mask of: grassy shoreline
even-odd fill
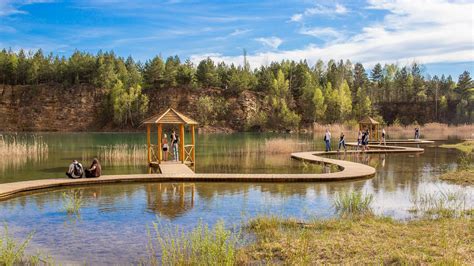
[[[470,169],[466,170],[452,172],[448,172],[439,176],[439,179],[443,180],[462,185],[474,185],[474,169]]]
[[[266,263],[277,264],[281,263],[306,265],[311,264],[363,264],[367,263],[388,264],[425,264],[430,263],[453,264],[468,264],[474,261],[474,236],[472,232],[474,225],[472,218],[466,217],[435,219],[422,219],[405,222],[383,217],[369,216],[357,219],[343,219],[315,220],[303,225],[294,220],[271,217],[262,217],[252,220],[248,228],[256,237],[255,243],[240,250],[239,255],[239,263],[248,264],[255,264]]]

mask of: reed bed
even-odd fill
[[[148,246],[149,260],[146,264],[155,265],[236,265],[236,259],[237,249],[240,237],[240,233],[235,233],[230,230],[226,229],[223,221],[219,221],[211,228],[201,222],[189,232],[185,232],[181,227],[163,227],[158,223],[153,223],[154,235],[148,229],[148,234],[149,242]]]
[[[0,265],[19,265],[24,263],[25,254],[25,250],[31,240],[33,236],[33,233],[31,233],[27,236],[25,240],[18,242],[11,236],[9,232],[8,226],[5,222],[2,234],[0,236]]]
[[[466,199],[467,196],[465,192],[461,190],[457,191],[440,191],[442,190],[432,193],[423,193],[419,194],[411,199],[413,206],[409,211],[418,214],[423,217],[438,219],[439,218],[456,218],[464,216],[472,211],[472,206],[468,206]]]
[[[108,164],[129,164],[134,165],[139,164],[143,164],[143,162],[147,160],[147,149],[146,145],[128,144],[115,144],[117,145],[100,146],[98,152],[98,156],[99,160]]]
[[[387,134],[387,139],[395,139],[414,138],[414,130],[416,127],[420,127],[421,138],[426,139],[442,140],[450,138],[469,139],[474,138],[474,124],[454,125],[450,125],[438,123],[428,123],[421,126],[416,124],[407,126],[397,125],[390,125],[384,127]],[[344,132],[348,140],[355,140],[357,137],[358,129],[358,125],[351,122],[343,124],[334,124],[326,125],[315,123],[313,126],[313,132],[322,136],[327,128],[333,134],[339,134],[340,132]],[[381,130],[383,126],[381,126]]]
[[[286,154],[297,151],[301,148],[301,144],[299,144],[296,140],[292,139],[276,138],[274,139],[269,139],[265,140],[264,151],[265,153],[276,154]]]
[[[373,200],[373,195],[365,195],[361,192],[357,192],[351,191],[349,192],[345,192],[337,193],[333,201],[333,206],[337,213],[345,217],[348,216],[356,216],[360,215],[371,214],[372,212],[371,204]]]
[[[0,170],[3,171],[10,167],[17,168],[22,166],[28,162],[36,162],[46,160],[48,157],[49,148],[47,143],[41,137],[34,135],[30,137],[20,137],[17,135],[0,135],[0,158],[3,158],[0,161]]]
[[[78,215],[80,214],[80,210],[84,203],[82,193],[78,190],[73,190],[75,191],[64,192],[62,193],[63,201],[63,209],[67,214],[72,215]]]

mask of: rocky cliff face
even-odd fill
[[[103,131],[126,130],[136,130],[136,128],[119,128],[113,125],[103,114],[103,108],[105,97],[105,92],[90,85],[80,85],[69,87],[64,87],[58,84],[43,84],[36,86],[6,86],[0,85],[0,131]],[[248,119],[255,115],[262,105],[264,96],[247,90],[236,97],[224,96],[222,90],[216,89],[202,89],[193,91],[169,88],[171,89],[152,89],[145,91],[149,98],[149,108],[148,115],[156,114],[172,107],[195,118],[197,100],[204,95],[224,97],[229,105],[229,118],[221,128],[226,131],[237,130],[243,130]]]

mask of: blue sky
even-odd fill
[[[426,65],[426,72],[430,74],[450,74],[456,78],[464,70],[474,71],[474,30],[473,23],[474,5],[472,1],[440,0],[415,0],[301,1],[290,0],[286,1],[213,1],[89,0],[68,1],[64,0],[0,0],[0,47],[14,49],[38,49],[62,55],[70,55],[75,49],[95,53],[99,50],[111,50],[122,56],[132,55],[136,59],[144,61],[160,53],[164,57],[177,54],[183,59],[188,58],[195,62],[209,56],[215,60],[239,64],[243,61],[242,52],[246,48],[249,62],[254,67],[276,60],[289,59],[297,60],[306,59],[312,64],[319,59],[326,61],[330,59],[349,59],[353,62],[361,62],[370,69],[376,62],[406,64],[416,61]]]

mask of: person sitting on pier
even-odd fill
[[[68,172],[67,170],[66,175],[70,178],[75,179],[82,178],[84,172],[82,164],[77,161],[78,160],[73,160],[69,167]]]
[[[94,158],[92,162],[91,166],[89,169],[85,169],[85,177],[88,178],[95,178],[100,177],[101,173],[101,166],[97,158]]]

